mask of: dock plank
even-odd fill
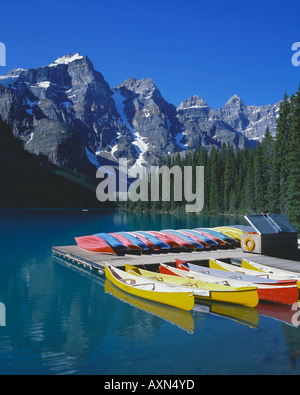
[[[106,262],[116,267],[124,267],[126,264],[138,266],[144,266],[162,263],[168,264],[169,263],[174,262],[175,258],[191,262],[206,260],[210,258],[217,259],[226,259],[231,258],[239,260],[244,259],[248,259],[258,263],[264,264],[270,266],[300,273],[300,261],[291,260],[243,252],[241,248],[237,248],[229,250],[218,250],[194,252],[171,252],[159,254],[140,255],[126,254],[122,256],[88,252],[75,245],[70,246],[56,246],[52,248],[53,255],[65,259],[74,261],[80,264],[87,265],[98,270],[104,270]]]

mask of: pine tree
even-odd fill
[[[272,162],[270,178],[267,189],[267,208],[269,212],[274,213],[279,213],[281,212],[280,207],[280,169],[276,153],[274,152]]]
[[[235,174],[236,170],[235,165],[234,155],[230,155],[227,160],[225,165],[224,176],[224,192],[223,196],[224,208],[225,212],[227,212],[232,204],[233,195],[232,194],[235,188]]]
[[[255,151],[254,162],[254,177],[255,199],[255,204],[257,212],[263,212],[267,211],[268,205],[268,185],[270,181],[272,169],[273,147],[273,139],[269,130],[268,126],[263,140],[261,144],[259,144]]]
[[[290,132],[291,130],[288,158],[287,164],[288,166],[287,194],[287,214],[289,219],[298,227],[300,227],[300,143],[300,84],[299,89],[297,93],[292,97],[292,104],[291,121]]]
[[[280,105],[278,116],[276,123],[276,131],[275,152],[277,159],[276,167],[278,167],[280,180],[279,196],[281,212],[286,213],[287,196],[287,182],[289,170],[288,162],[289,148],[291,137],[291,107],[289,99],[285,91],[284,97]]]
[[[266,179],[267,181],[270,177],[272,168],[272,162],[274,154],[274,140],[270,132],[269,127],[268,128],[267,126],[266,131],[264,138],[262,142],[263,162],[263,166],[266,172]]]
[[[247,158],[245,158],[246,170],[246,174],[244,179],[243,192],[243,197],[242,206],[243,210],[247,211],[248,212],[255,212],[256,210],[255,201],[255,197],[254,174],[254,150],[249,148]]]
[[[263,153],[262,146],[260,145],[259,144],[254,154],[253,171],[253,175],[254,179],[253,180],[254,187],[255,207],[256,211],[261,213],[265,211],[265,179],[264,174],[265,170],[263,164]]]
[[[213,148],[210,155],[210,175],[209,196],[209,208],[210,210],[218,212],[220,207],[220,196],[219,181],[220,183],[219,175],[218,154],[218,150],[215,148]]]

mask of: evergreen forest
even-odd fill
[[[204,147],[192,148],[183,155],[179,153],[159,160],[158,167],[165,165],[169,168],[179,166],[183,170],[184,166],[193,166],[193,182],[195,187],[195,166],[204,166],[204,214],[224,214],[283,213],[300,232],[300,85],[299,90],[290,97],[285,93],[280,105],[274,137],[267,128],[263,141],[250,148],[236,149],[229,145],[213,148],[208,152]],[[13,136],[10,128],[0,119],[1,146],[0,151],[0,208],[61,207],[84,207],[95,208],[116,207],[114,202],[99,203],[96,198],[96,187],[97,181],[80,174],[76,174],[67,169],[58,168],[40,157],[36,157],[26,152]],[[178,201],[174,200],[174,180],[171,176],[170,195],[169,201],[163,201],[161,192],[158,201],[151,201],[151,181],[148,186],[148,199],[134,201],[118,202],[120,209],[138,212],[148,211],[153,212],[185,212],[186,199]],[[160,193],[162,180],[160,179]]]
[[[231,146],[223,144],[222,148],[212,148],[209,153],[203,148],[192,149],[183,156],[178,153],[174,156],[169,156],[166,160],[160,159],[158,166],[166,165],[170,168],[174,166],[193,166],[193,175],[197,166],[204,166],[205,174],[204,189],[205,197],[204,212],[214,214],[283,213],[300,231],[300,86],[298,92],[290,97],[285,93],[280,105],[274,138],[267,127],[263,142],[254,147],[243,149],[235,149]],[[136,211],[184,211],[186,201],[173,201],[172,196],[173,190],[171,177],[171,197],[170,201],[163,201],[161,197],[158,201],[141,201],[133,202],[129,200],[121,205],[124,208]],[[149,198],[151,191],[151,185],[149,181]]]

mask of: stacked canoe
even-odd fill
[[[126,292],[145,299],[179,308],[185,310],[191,310],[196,302],[200,300],[205,302],[228,303],[254,309],[260,301],[292,306],[299,299],[300,274],[265,266],[243,259],[239,264],[229,263],[210,258],[208,267],[181,261],[176,259],[172,266],[162,264],[158,265],[158,270],[154,272],[131,266],[126,265],[124,271],[107,264],[105,270],[107,278],[116,286]],[[178,230],[166,229],[158,231],[128,231],[109,233],[99,233],[75,238],[78,246],[88,251],[103,254],[146,253],[174,251],[204,251],[222,248],[234,248],[240,245],[242,233],[254,232],[253,227],[236,225],[229,227],[182,229]]]
[[[214,249],[227,249],[239,246],[242,232],[247,231],[243,229],[233,228],[229,231],[228,228],[221,227],[212,229],[208,228],[184,229],[176,230],[168,229],[157,231],[137,231],[131,232],[127,231],[108,233],[99,233],[92,235],[78,237],[74,238],[78,246],[83,249],[91,252],[117,255],[126,253],[137,252],[143,253],[150,252],[181,251],[198,251]]]
[[[178,260],[175,261],[173,266],[160,264],[157,272],[149,271],[135,266],[125,265],[125,270],[114,268],[107,264],[105,270],[107,278],[116,286],[129,293],[146,299],[180,308],[186,310],[192,310],[196,301],[205,301],[227,303],[249,307],[256,307],[260,301],[278,303],[291,306],[298,301],[299,296],[300,278],[299,274],[262,266],[249,261],[244,261],[238,266],[217,260],[210,259],[208,267],[196,265]]]

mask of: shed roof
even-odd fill
[[[259,214],[257,215],[246,215],[245,218],[259,234],[270,234],[283,233],[281,232],[288,233],[298,233],[283,214]]]

